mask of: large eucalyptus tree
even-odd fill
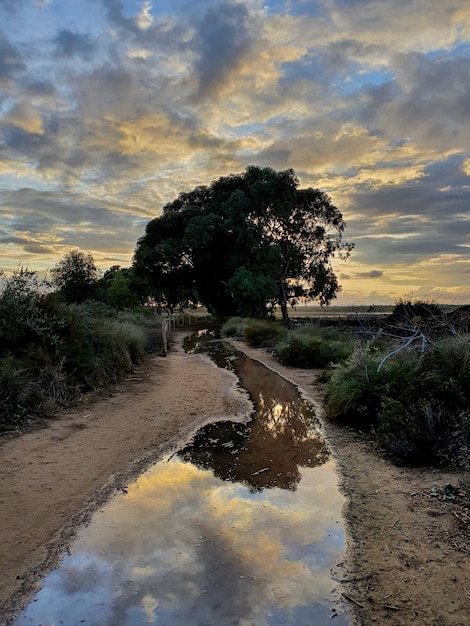
[[[225,315],[236,314],[262,317],[266,315],[268,303],[280,303],[284,321],[288,315],[288,303],[291,299],[306,296],[327,305],[335,297],[340,287],[331,264],[334,255],[348,256],[353,246],[342,240],[345,224],[341,213],[326,194],[316,188],[299,189],[299,181],[293,170],[277,172],[270,168],[250,166],[243,173],[219,178],[208,186],[201,186],[182,194],[164,207],[162,215],[148,222],[144,236],[137,243],[133,268],[147,286],[148,295],[163,299],[172,305],[188,298],[196,298],[214,312]]]

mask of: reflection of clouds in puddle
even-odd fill
[[[312,624],[319,626],[330,623],[332,602],[327,603],[333,586],[329,572],[343,551],[343,535],[339,523],[343,501],[337,489],[336,474],[326,446],[318,432],[312,408],[299,398],[293,386],[273,376],[267,369],[246,360],[240,366],[255,385],[251,392],[257,406],[257,419],[245,424],[219,423],[199,431],[193,443],[167,462],[160,462],[129,486],[126,495],[118,498],[96,515],[91,526],[83,531],[74,546],[72,556],[65,557],[62,567],[48,577],[44,588],[17,623],[93,623],[102,626],[133,626],[170,623],[174,626],[227,624],[269,626]],[[342,617],[336,618],[336,626],[346,624]]]
[[[44,588],[17,624],[57,622],[78,623],[82,620],[106,626],[170,623],[175,626],[200,623],[250,625],[322,623],[314,607],[330,596],[332,586],[329,571],[342,552],[343,537],[339,523],[343,501],[338,491],[332,462],[301,470],[302,477],[295,490],[275,487],[255,492],[246,483],[222,481],[211,471],[174,458],[156,465],[129,486],[127,495],[118,498],[97,515],[90,527],[84,530],[74,546],[72,556],[64,559],[63,566],[49,577]],[[307,420],[299,424],[287,402],[269,402],[260,394],[263,421],[255,428],[262,434],[264,429],[277,441],[294,430],[297,437],[294,448],[301,451],[306,459],[318,450],[322,463],[327,457],[321,443],[313,443]],[[259,471],[269,464],[274,477],[288,474],[291,443],[286,447],[261,449],[254,447],[253,454]],[[321,614],[328,620],[331,604]],[[246,464],[251,477],[259,473]],[[345,624],[340,617],[336,624]]]
[[[74,547],[72,556],[65,559],[63,567],[54,573],[53,593],[46,587],[32,606],[30,615],[42,620],[41,606],[46,606],[50,619],[58,621],[66,606],[75,606],[72,615],[104,625],[163,623],[170,619],[174,625],[194,623],[232,623],[235,616],[238,624],[286,624],[310,623],[315,617],[311,607],[330,596],[332,586],[329,571],[342,552],[342,534],[338,525],[343,499],[338,493],[331,462],[316,468],[304,470],[297,492],[276,488],[254,494],[238,483],[222,482],[209,471],[174,459],[156,465],[129,487],[127,495],[117,499],[97,515],[91,526],[82,533]],[[311,611],[304,620],[299,611]],[[40,599],[45,592],[48,601]]]
[[[158,606],[158,602],[153,596],[147,595],[143,597],[141,602],[143,610],[147,618],[148,623],[150,624],[154,623],[155,619],[155,613]]]

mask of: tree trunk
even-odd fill
[[[284,325],[288,328],[289,323],[288,306],[286,294],[283,281],[281,281],[278,286],[279,296],[279,302],[281,309],[282,317]]]

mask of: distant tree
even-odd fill
[[[140,303],[135,282],[132,268],[122,268],[117,264],[105,272],[102,278],[97,281],[97,299],[104,302],[111,307],[118,310],[137,307]]]
[[[97,282],[100,274],[95,264],[93,256],[89,253],[85,253],[77,248],[69,252],[50,269],[52,286],[56,288],[60,294],[67,303],[79,303],[89,299],[93,299],[96,293]]]
[[[4,278],[3,287],[0,293],[0,357],[5,354],[19,354],[31,344],[42,344],[43,348],[57,343],[60,330],[63,324],[58,316],[57,309],[58,302],[54,295],[47,292],[47,286],[43,280],[39,279],[36,272],[24,267],[20,267],[11,274],[8,278]],[[0,278],[4,274],[0,272]]]
[[[288,320],[288,302],[293,298],[306,297],[319,300],[321,304],[329,304],[340,288],[330,262],[336,254],[348,257],[353,245],[341,241],[345,225],[341,214],[325,193],[315,189],[298,189],[299,181],[293,170],[277,172],[272,169],[250,166],[243,173],[220,178],[207,186],[199,186],[166,205],[161,216],[148,223],[145,234],[137,243],[133,265],[136,276],[145,277],[151,295],[161,293],[175,304],[190,291],[212,311],[224,315],[235,314],[261,316],[266,315],[268,303],[280,303],[284,321]]]

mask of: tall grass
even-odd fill
[[[116,381],[131,370],[144,354],[145,333],[137,317],[128,316],[121,320],[114,310],[101,303],[88,302],[78,305],[65,305],[52,294],[45,293],[34,272],[21,269],[6,281],[6,285],[0,296],[0,395],[2,399],[0,406],[0,431],[23,429],[39,418],[67,405],[78,397],[83,391],[100,388]]]
[[[221,329],[221,335],[224,337],[236,337],[240,339],[244,339],[245,335],[246,319],[241,317],[232,317],[226,321],[223,325]]]
[[[389,358],[381,369],[377,371],[383,352],[378,353],[371,344],[359,346],[347,360],[335,367],[326,386],[325,406],[327,417],[341,421],[355,428],[372,430],[381,446],[397,460],[410,464],[467,464],[470,439],[470,339],[466,336],[440,339],[423,352],[415,346],[400,352]]]
[[[245,340],[247,344],[253,347],[257,347],[274,348],[276,343],[285,331],[282,325],[278,322],[272,320],[249,318],[234,317],[226,321],[221,330],[221,335],[228,337],[236,337]]]
[[[348,334],[334,327],[320,327],[314,324],[307,324],[292,330],[288,330],[278,321],[235,317],[228,320],[222,328],[222,336],[235,336],[245,340],[247,344],[253,347],[262,347],[271,349],[282,364],[294,367],[307,368],[322,368],[345,359],[352,351],[354,346],[352,339]]]

